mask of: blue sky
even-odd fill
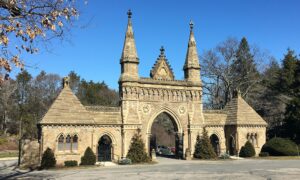
[[[119,62],[123,45],[127,20],[126,12],[130,8],[133,13],[133,25],[137,49],[140,60],[139,71],[140,75],[148,77],[151,69],[159,53],[159,49],[162,44],[165,48],[167,57],[175,73],[176,79],[183,79],[182,69],[185,58],[189,33],[189,22],[191,18],[194,22],[194,27],[198,50],[200,55],[206,50],[212,48],[229,37],[235,37],[239,39],[245,36],[250,44],[254,44],[267,51],[277,59],[281,60],[288,47],[300,53],[300,0],[180,0],[153,0],[149,1],[141,0],[88,0],[88,5],[80,7],[81,16],[68,37],[71,41],[59,42],[53,42],[50,46],[51,52],[43,51],[36,55],[24,57],[31,64],[38,68],[27,68],[34,76],[44,69],[48,73],[56,73],[65,77],[72,69],[86,80],[105,81],[112,88],[117,89],[120,72],[120,66]]]

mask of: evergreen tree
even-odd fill
[[[278,89],[285,94],[289,95],[291,92],[291,85],[294,83],[295,79],[295,74],[297,67],[297,56],[296,56],[294,51],[289,49],[283,60],[283,66],[280,74],[280,78],[278,86]]]
[[[234,89],[239,89],[241,92],[243,96],[247,97],[249,92],[251,92],[252,89],[253,91],[254,86],[258,84],[260,77],[259,79],[259,74],[254,60],[254,56],[252,54],[248,43],[246,38],[244,36],[240,42],[239,46],[236,53],[236,58],[233,64],[232,65],[232,71],[234,83]]]
[[[96,156],[90,147],[86,147],[88,148],[85,150],[84,156],[81,157],[81,165],[94,165],[96,162]]]
[[[205,128],[204,128],[202,133],[202,137],[197,136],[197,140],[196,142],[194,156],[195,158],[204,159],[215,159],[217,157],[216,153],[215,153],[212,145],[208,136],[208,134]]]
[[[242,145],[242,149],[241,147],[239,155],[241,157],[251,157],[255,156],[255,150],[253,144],[248,141],[247,141],[243,147]]]
[[[145,145],[142,139],[140,134],[139,133],[134,135],[131,141],[131,144],[129,150],[127,154],[127,158],[129,158],[132,162],[133,163],[139,163],[148,162],[151,160],[145,151]]]
[[[201,156],[201,141],[200,136],[198,133],[195,146],[194,157],[196,158],[200,158]]]
[[[47,169],[53,167],[55,167],[56,163],[56,161],[53,151],[48,147],[43,154],[41,164],[41,169]]]

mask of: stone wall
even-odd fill
[[[43,128],[42,135],[42,139],[43,143],[41,151],[44,152],[46,149],[48,147],[52,149],[55,155],[57,161],[57,165],[63,165],[64,161],[71,160],[76,160],[80,163],[81,156],[83,156],[85,151],[87,147],[91,147],[93,151],[97,157],[98,149],[97,151],[98,145],[98,141],[103,135],[107,135],[111,138],[113,147],[113,159],[117,161],[121,156],[121,147],[122,143],[121,138],[121,126],[112,126],[106,125],[108,126],[98,126],[100,127],[94,126],[45,126],[41,128]],[[78,146],[77,150],[68,150],[58,151],[58,138],[62,133],[66,137],[68,134],[72,136],[76,134],[78,137]]]

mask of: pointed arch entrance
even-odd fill
[[[210,140],[216,154],[218,157],[220,154],[220,141],[217,135],[216,134],[212,134],[210,137]]]
[[[163,157],[182,158],[183,156],[183,141],[181,125],[179,121],[170,112],[163,110],[153,116],[152,120],[150,120],[147,131],[150,136],[149,135],[148,143],[148,147],[149,153],[151,156],[151,151],[154,149],[158,155],[165,156]]]
[[[112,149],[113,151],[112,141],[111,139],[108,135],[104,135],[99,139],[98,144],[98,161],[112,161]]]

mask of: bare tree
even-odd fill
[[[211,50],[205,52],[202,58],[202,73],[204,88],[204,92],[207,97],[209,101],[208,103],[213,106],[215,105],[220,106],[228,102],[232,96],[233,82],[233,74],[232,65],[235,59],[236,53],[238,47],[238,43],[237,39],[233,38],[228,38],[227,40],[221,43],[215,48]]]
[[[249,47],[247,42],[245,38],[242,39],[240,43],[236,38],[228,38],[228,39],[216,46],[216,48],[206,51],[202,57],[202,73],[204,88],[204,95],[206,95],[207,104],[211,108],[221,108],[232,99],[234,90],[239,90],[244,98],[249,99],[253,98],[253,95],[250,94],[259,89],[257,86],[261,82],[262,78],[259,73],[259,71],[264,63],[263,62],[268,58],[265,54],[260,51],[260,49],[254,46]]]
[[[1,119],[0,129],[4,132],[2,133],[6,134],[8,127],[7,125],[9,120],[8,113],[8,111],[13,107],[10,105],[10,101],[12,96],[17,88],[16,83],[11,80],[6,80],[2,85],[0,91],[0,110],[1,116],[0,121]]]
[[[75,0],[0,0],[0,53],[0,70],[3,69],[8,73],[12,70],[13,67],[17,67],[23,69],[26,64],[24,60],[21,60],[21,54],[25,52],[28,53],[33,54],[39,51],[37,47],[41,44],[47,44],[51,40],[55,38],[63,38],[65,33],[71,26],[73,21],[77,18],[79,14],[77,9]],[[0,80],[3,81],[3,74],[1,75]]]

